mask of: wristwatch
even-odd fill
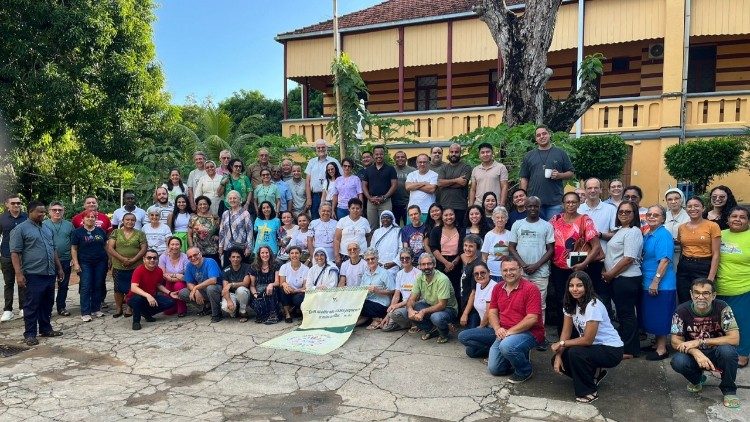
[[[657,273],[655,275],[656,278],[661,278],[661,274]]]

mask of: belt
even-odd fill
[[[709,261],[713,258],[711,257],[689,257],[684,255],[680,258],[682,259],[690,261]]]

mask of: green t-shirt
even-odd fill
[[[750,292],[750,230],[738,233],[734,233],[727,229],[721,232],[720,258],[717,275],[716,287],[718,295],[729,296],[735,296]]]
[[[147,244],[146,236],[141,230],[134,230],[134,233],[128,238],[126,238],[122,229],[115,229],[110,235],[109,239],[115,240],[114,250],[121,255],[127,258],[131,258],[136,256],[140,250],[142,244]],[[140,264],[140,262],[136,262],[128,267],[123,266],[121,262],[116,259],[112,259],[112,266],[114,269],[129,270],[137,268]]]
[[[226,207],[230,207],[227,198],[228,194],[233,190],[237,191],[240,195],[240,200],[243,205],[246,201],[249,193],[252,192],[252,184],[250,180],[246,175],[242,174],[239,178],[235,180],[229,175],[225,175],[222,180],[222,184],[225,179],[228,181],[224,187],[224,201]]]
[[[54,223],[51,219],[45,219],[42,224],[50,228],[53,233],[53,239],[60,261],[71,261],[71,237],[74,227],[70,221],[66,220],[62,220],[58,223]]]
[[[280,198],[280,192],[277,185],[273,183],[267,186],[262,184],[255,187],[254,194],[258,204],[260,204],[265,201],[269,201],[277,212],[280,211],[276,209],[276,200]]]
[[[458,311],[456,296],[450,281],[446,275],[438,270],[434,270],[434,274],[432,282],[427,283],[425,274],[421,274],[417,277],[412,289],[412,295],[419,295],[420,299],[426,302],[431,306],[435,304],[440,300],[447,299],[447,307]]]

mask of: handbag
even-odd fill
[[[579,223],[579,229],[580,237],[575,242],[573,246],[573,250],[569,253],[568,262],[569,267],[584,262],[592,249],[591,243],[585,239],[585,233],[584,216],[581,216]],[[594,257],[593,262],[604,260],[604,252],[602,248],[600,248]]]

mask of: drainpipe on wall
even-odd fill
[[[691,6],[691,0],[685,0],[684,28],[683,49],[683,59],[680,112],[680,137],[679,142],[684,144],[686,136],[686,125],[687,115],[686,100],[688,77],[690,38]]]
[[[576,81],[576,89],[579,90],[582,84],[580,70],[582,66],[584,42],[584,4],[585,0],[578,0],[578,23],[577,46],[577,71],[578,73]],[[576,122],[575,137],[580,139],[582,130],[581,119],[580,117]]]

